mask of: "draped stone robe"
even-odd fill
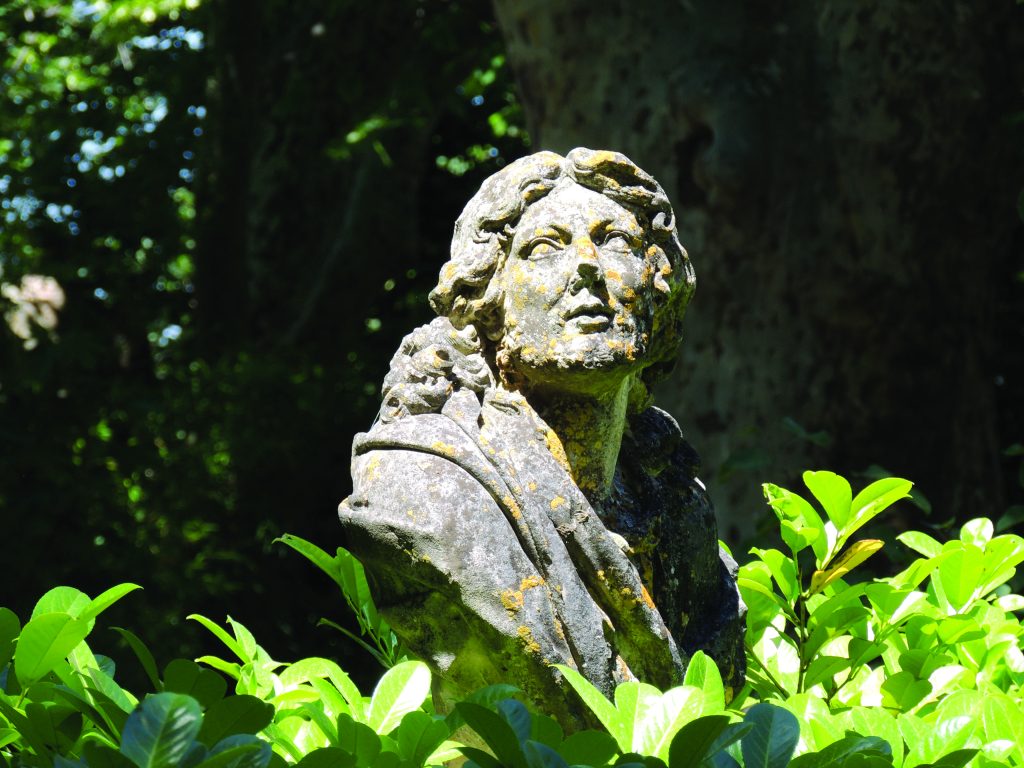
[[[735,585],[735,563],[719,550],[713,514],[702,487],[693,475],[696,459],[671,416],[653,407],[631,420],[623,441],[612,502],[601,513],[620,537],[616,539],[548,446],[554,434],[520,394],[490,387],[482,394],[457,389],[439,413],[409,415],[355,437],[352,470],[354,492],[338,509],[352,549],[369,573],[378,607],[410,650],[431,665],[440,683],[434,695],[441,708],[485,685],[509,681],[570,729],[587,724],[587,713],[566,690],[555,663],[575,668],[609,697],[617,682],[637,678],[664,688],[679,682],[689,656],[700,647],[718,660],[727,686],[743,679],[742,608]]]

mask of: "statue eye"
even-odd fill
[[[522,251],[522,255],[526,258],[535,260],[544,258],[553,254],[562,249],[562,244],[550,237],[541,237],[530,241]]]
[[[609,230],[604,236],[601,245],[608,248],[619,251],[627,251],[635,249],[638,245],[635,237],[628,233],[621,230]]]

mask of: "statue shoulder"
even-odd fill
[[[486,459],[475,440],[453,419],[439,412],[407,416],[390,423],[377,423],[369,432],[358,435],[353,443],[352,469],[353,493],[348,502],[350,506],[371,504],[378,508],[415,506],[429,509],[431,513],[455,512],[467,505],[490,508],[493,503],[494,489],[500,481],[494,468]]]
[[[696,478],[701,466],[700,457],[684,436],[676,420],[666,410],[651,406],[629,419],[627,432],[624,436],[623,451],[628,460],[640,466],[648,475],[657,476],[670,469],[684,474],[690,478]]]

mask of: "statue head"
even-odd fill
[[[637,391],[631,399],[646,402],[646,386],[671,368],[680,337],[683,316],[695,283],[692,267],[678,239],[673,212],[663,188],[650,176],[621,154],[576,148],[564,156],[544,151],[515,161],[485,181],[456,222],[450,261],[442,268],[438,284],[430,295],[431,306],[458,330],[472,326],[492,344],[498,374],[512,385],[572,386],[574,381],[599,381],[601,374],[636,373]]]

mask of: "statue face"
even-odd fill
[[[633,213],[607,197],[572,182],[558,188],[528,208],[520,219],[500,278],[504,294],[504,345],[516,370],[532,383],[555,383],[582,372],[627,372],[638,369],[646,353],[653,316],[653,270],[644,254],[644,232]]]

